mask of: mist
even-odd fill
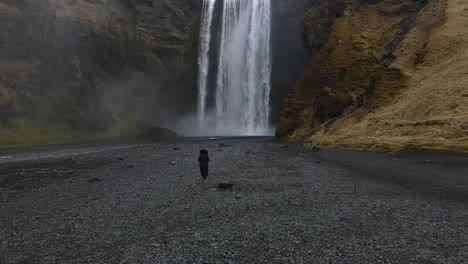
[[[21,145],[26,137],[29,142],[63,142],[92,138],[99,134],[100,138],[113,137],[126,131],[126,127],[138,122],[150,127],[163,127],[171,129],[183,136],[242,135],[237,127],[215,125],[215,114],[209,111],[205,123],[197,124],[198,67],[197,63],[201,12],[201,1],[170,1],[185,19],[172,16],[166,5],[139,1],[131,2],[112,0],[107,2],[34,0],[2,1],[0,13],[3,24],[1,31],[0,93],[3,98],[0,102],[2,137],[3,141],[14,141]],[[273,21],[271,38],[272,54],[272,72],[270,102],[271,114],[268,128],[251,131],[243,135],[272,135],[280,113],[285,95],[291,92],[295,80],[308,60],[307,52],[301,47],[300,20],[310,2],[306,1],[294,6],[285,6],[282,1],[272,0]],[[216,71],[219,50],[213,47],[213,53],[209,58],[211,71]],[[216,24],[213,28],[213,42],[221,42],[221,26]],[[211,76],[207,81],[212,92],[216,85],[216,76]],[[218,3],[214,8],[214,17],[220,17],[223,7]],[[210,94],[207,98],[209,108],[213,107],[214,97]],[[14,73],[10,75],[11,69],[20,69]]]
[[[175,122],[162,123],[162,126],[176,131],[180,136],[187,137],[217,137],[222,136],[226,137],[251,136],[274,136],[275,127],[270,127],[262,129],[257,129],[248,133],[240,127],[228,126],[218,123],[218,119],[214,110],[210,110],[205,113],[205,117],[202,122],[196,112],[186,115],[180,118]]]

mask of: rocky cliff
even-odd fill
[[[194,0],[23,0],[0,0],[0,7],[0,124],[0,145],[9,146],[33,143],[69,141],[114,136],[132,132],[138,120],[144,120],[149,114],[157,122],[187,105],[187,97],[196,97],[196,62],[200,1]]]
[[[324,0],[307,14],[302,24],[303,32],[303,43],[311,53],[310,64],[297,81],[293,93],[285,99],[280,125],[277,130],[277,136],[293,140],[304,139],[306,145],[327,146],[362,149],[389,149],[418,148],[468,151],[468,30],[468,2],[457,0],[364,0],[332,1]]]
[[[271,83],[272,87],[271,93],[272,121],[273,125],[277,125],[280,117],[283,99],[287,96],[290,91],[292,86],[299,75],[308,64],[309,60],[309,51],[302,46],[301,37],[301,22],[304,16],[310,8],[314,6],[319,1],[315,0],[272,0],[272,14],[273,18],[272,29],[272,43],[273,63]]]

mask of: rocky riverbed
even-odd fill
[[[438,153],[378,153],[309,149],[283,143],[270,138],[232,138],[212,140],[187,140],[169,143],[60,146],[0,152],[0,263],[374,263],[468,263],[468,156]],[[210,176],[206,182],[200,179],[197,161],[198,152],[203,147],[210,151]],[[226,190],[218,189],[218,183],[232,183],[234,188]]]

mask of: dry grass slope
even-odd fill
[[[305,141],[307,145],[333,146],[346,148],[379,150],[388,149],[418,148],[435,150],[468,151],[468,29],[468,2],[464,0],[450,0],[446,1],[432,1],[420,13],[410,32],[395,51],[397,58],[390,67],[401,70],[403,74],[407,76],[407,87],[388,104],[374,109],[362,109],[346,114],[331,124],[323,125],[320,130]]]

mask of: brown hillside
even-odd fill
[[[306,145],[330,146],[363,149],[398,149],[410,147],[446,150],[468,151],[468,30],[468,2],[459,0],[406,1],[386,0],[382,1],[343,1],[341,8],[324,1],[321,6],[310,12],[304,23],[305,32],[311,49],[314,53],[309,67],[297,82],[294,93],[286,99],[281,123],[276,135],[292,140],[304,137]],[[331,24],[329,38],[321,45],[314,42],[314,33],[327,31],[313,27],[327,27],[327,23],[316,23],[319,17],[333,9],[337,12],[336,18]]]

